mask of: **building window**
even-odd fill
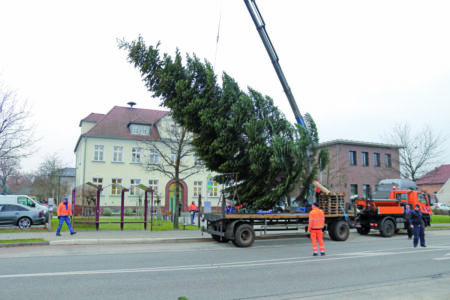
[[[358,185],[356,184],[351,184],[350,186],[350,190],[351,196],[358,195]]]
[[[96,185],[98,189],[101,189],[103,186],[103,178],[99,177],[93,177],[92,179],[92,183]]]
[[[364,198],[368,199],[369,198],[369,194],[370,186],[365,184],[363,186],[363,194]]]
[[[200,181],[194,181],[193,184],[193,196],[196,197],[197,197],[202,194],[202,182]]]
[[[176,163],[177,153],[175,150],[171,150],[170,157],[171,164],[175,164]]]
[[[130,133],[131,135],[150,136],[150,125],[136,124],[130,124]]]
[[[133,147],[132,150],[132,160],[131,158],[132,163],[141,163],[141,148],[135,147]]]
[[[357,160],[356,151],[349,151],[349,157],[350,165],[355,166],[357,165]]]
[[[155,179],[150,179],[149,182],[149,187],[154,190],[154,195],[155,197],[158,193],[158,188],[159,180]]]
[[[121,193],[122,179],[120,178],[112,178],[112,187],[111,185],[112,190],[111,194],[114,195],[120,195]]]
[[[150,149],[149,162],[149,164],[159,164],[159,154],[157,150],[155,149]]]
[[[380,154],[378,153],[374,153],[373,156],[374,163],[374,167],[380,167]]]
[[[194,155],[194,165],[197,165],[195,166],[199,165],[199,166],[203,165],[203,163],[197,155]]]
[[[385,154],[385,166],[388,167],[392,167],[391,160],[391,154]]]
[[[139,190],[138,186],[141,184],[141,180],[140,179],[132,178],[134,179],[130,179],[130,195],[139,195]]]
[[[218,187],[218,183],[213,181],[211,185],[211,189],[209,191],[208,196],[211,197],[217,197],[219,196]]]
[[[121,146],[114,146],[113,149],[113,162],[123,162],[123,147]]]
[[[104,161],[104,145],[95,145],[94,148],[94,161]]]
[[[362,166],[369,166],[369,156],[368,152],[362,152]]]

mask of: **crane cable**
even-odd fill
[[[217,56],[218,48],[220,33],[220,29],[222,14],[222,10],[223,0],[221,0],[220,9],[219,19],[218,26],[216,41],[216,47],[215,52],[214,63],[213,67],[215,71],[216,64],[216,60]]]

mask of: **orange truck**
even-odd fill
[[[382,237],[391,237],[401,229],[406,229],[405,206],[409,203],[410,209],[414,209],[415,205],[418,204],[423,215],[425,226],[430,226],[431,222],[431,213],[430,200],[426,193],[416,190],[396,190],[394,186],[389,195],[389,199],[355,199],[355,205],[358,211],[355,221],[355,226],[359,234],[366,235],[372,230],[379,230]]]

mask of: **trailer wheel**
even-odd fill
[[[371,228],[366,226],[362,226],[362,227],[357,228],[357,232],[361,235],[366,235],[370,232]]]
[[[384,221],[381,228],[380,233],[383,237],[392,237],[395,233],[395,225],[393,221],[388,219]]]
[[[344,241],[348,239],[350,232],[349,226],[348,226],[347,222],[341,220],[333,224],[332,225],[330,229],[331,229],[329,233],[330,234],[330,238],[336,241]]]
[[[236,229],[235,234],[235,239],[233,243],[238,246],[241,247],[247,247],[251,246],[254,242],[255,238],[255,233],[252,226],[248,224],[242,224]]]
[[[332,240],[336,240],[334,233],[334,228],[333,228],[336,223],[334,222],[329,224],[328,223],[327,228],[329,236]]]

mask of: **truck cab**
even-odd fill
[[[358,232],[363,235],[368,234],[372,230],[379,230],[381,235],[385,237],[392,237],[399,229],[406,229],[405,207],[408,203],[410,205],[410,209],[414,209],[415,205],[418,204],[423,215],[424,226],[431,226],[431,209],[428,195],[418,190],[398,190],[394,187],[389,193],[389,199],[366,199],[362,198],[356,199],[355,203],[358,210],[357,217],[355,221],[355,226]]]

